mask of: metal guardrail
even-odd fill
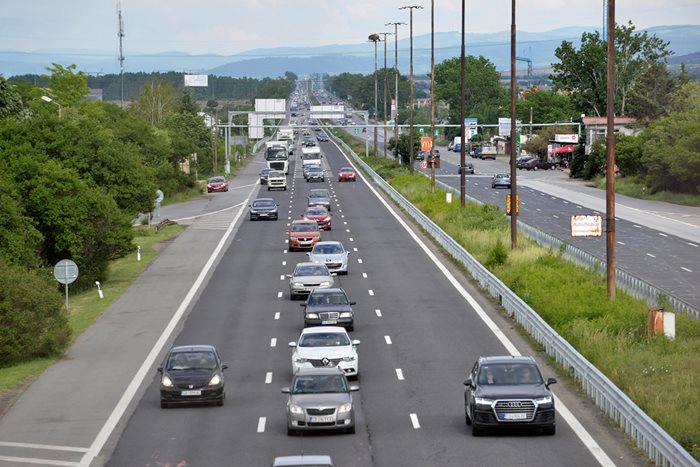
[[[253,154],[257,153],[260,149],[266,142],[270,140],[270,139],[269,135],[257,141],[253,147],[252,152]]]
[[[657,466],[700,466],[698,462],[675,440],[644,412],[608,378],[587,360],[540,317],[536,312],[482,265],[460,245],[407,200],[368,165],[343,141],[333,135],[334,139],[365,171],[377,185],[381,188],[451,255],[465,266],[471,274],[491,296],[499,300],[504,309],[538,342],[542,345],[547,353],[572,376],[578,381],[597,406],[601,409],[623,429]]]

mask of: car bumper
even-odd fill
[[[298,240],[294,239],[290,239],[289,244],[289,248],[292,249],[312,249],[314,245],[318,242],[318,239],[311,240],[307,241]]]
[[[216,192],[224,192],[228,191],[228,187],[215,187],[211,188],[209,186],[207,190],[209,193]]]
[[[332,286],[328,285],[329,286],[306,286],[294,287],[290,287],[290,296],[306,296],[310,294],[313,290],[317,288],[321,289],[325,288],[329,288]]]
[[[358,363],[357,359],[351,362],[346,362],[342,361],[338,363],[337,367],[344,371],[345,375],[349,377],[356,376],[358,373]],[[296,373],[299,369],[306,368],[314,368],[314,365],[311,363],[301,363],[293,362],[293,373]]]
[[[325,180],[325,177],[317,176],[308,176],[306,180],[310,182],[311,181],[319,181],[321,182]]]
[[[322,326],[326,325],[333,326],[338,326],[348,328],[352,328],[354,325],[354,318],[340,318],[332,320],[322,320],[319,318],[304,318],[304,327]]]
[[[339,183],[340,182],[345,181],[354,181],[356,180],[355,177],[347,176],[342,176],[338,178]]]
[[[333,421],[327,421],[317,422],[318,418],[304,414],[287,414],[287,424],[288,428],[294,430],[313,431],[346,430],[355,426],[354,413],[340,414],[331,417]]]
[[[278,213],[276,212],[261,212],[257,213],[251,212],[250,215],[251,219],[277,219],[278,217]]]
[[[550,428],[555,425],[555,412],[553,408],[548,409],[538,409],[532,421],[498,421],[492,410],[475,410],[472,422],[478,426],[487,428],[508,427],[522,427],[545,428]]]
[[[161,401],[169,404],[178,403],[184,404],[193,403],[201,403],[222,401],[225,397],[223,385],[222,387],[206,388],[197,389],[201,394],[191,395],[183,395],[183,391],[187,391],[180,388],[175,388],[171,389],[161,388],[160,393]]]

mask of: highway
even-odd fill
[[[521,353],[532,353],[511,326],[479,296],[474,302],[488,320],[484,321],[466,299],[474,290],[464,278],[451,279],[452,266],[437,265],[432,249],[422,247],[420,237],[405,228],[364,181],[339,183],[331,175],[324,184],[305,184],[297,163],[292,163],[289,191],[259,192],[259,197],[271,196],[280,203],[280,221],[251,222],[244,218],[209,277],[174,340],[174,344],[199,343],[214,344],[230,367],[226,372],[227,401],[224,407],[186,407],[164,410],[159,407],[158,378],[154,369],[119,438],[115,437],[109,466],[157,466],[269,465],[274,456],[301,453],[329,453],[339,466],[383,466],[546,465],[636,465],[639,461],[585,401],[579,400],[564,378],[553,388],[563,406],[574,412],[583,427],[572,428],[560,414],[555,438],[520,431],[500,433],[473,439],[464,422],[462,380],[478,355],[509,353],[505,345],[514,342]],[[335,278],[356,303],[353,338],[360,339],[360,390],[356,395],[358,429],[355,435],[331,434],[287,437],[284,409],[287,397],[279,392],[291,379],[291,350],[286,343],[296,339],[303,325],[300,302],[289,300],[286,275],[306,254],[286,252],[285,227],[304,210],[307,190],[325,185],[334,191],[333,231],[323,233],[323,239],[340,240],[352,252],[349,275]],[[322,143],[329,175],[348,163],[332,143]],[[545,377],[554,373],[544,365]],[[498,326],[498,337],[491,329]]]

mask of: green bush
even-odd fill
[[[54,282],[47,277],[42,277],[39,273],[26,271],[23,267],[10,265],[0,258],[0,368],[29,359],[56,356],[65,349],[70,339],[70,332],[67,315],[63,308],[61,294],[57,292]]]

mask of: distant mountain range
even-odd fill
[[[374,45],[368,42],[359,44],[331,45],[312,47],[286,47],[251,50],[228,56],[212,54],[192,55],[176,51],[148,54],[135,52],[126,54],[125,70],[129,72],[164,72],[171,71],[237,77],[278,77],[289,71],[301,76],[319,72],[334,74],[345,72],[358,73],[371,73],[374,68]],[[0,51],[0,73],[6,77],[27,74],[44,74],[46,67],[55,62],[64,65],[76,64],[82,70],[92,74],[111,74],[119,72],[117,54],[109,51],[49,49],[30,52]],[[518,55],[530,59],[534,68],[547,68],[556,61],[555,50],[565,39],[578,47],[583,32],[597,30],[593,27],[576,27],[533,33],[519,31],[517,37]],[[510,31],[503,31],[489,34],[467,34],[465,40],[467,55],[482,55],[492,61],[500,71],[510,68]],[[670,48],[674,53],[673,62],[685,61],[685,56],[697,63],[697,56],[700,52],[700,25],[662,26],[645,29],[670,43]],[[435,63],[460,55],[460,32],[442,32],[435,34]],[[430,67],[430,35],[414,36],[414,73],[425,74]],[[399,39],[399,68],[406,74],[409,66],[409,37]],[[394,43],[390,40],[387,46],[387,67],[392,67],[394,59]],[[384,43],[379,43],[377,48],[378,66],[382,69],[384,62]],[[517,67],[523,71],[527,65],[519,62]]]

